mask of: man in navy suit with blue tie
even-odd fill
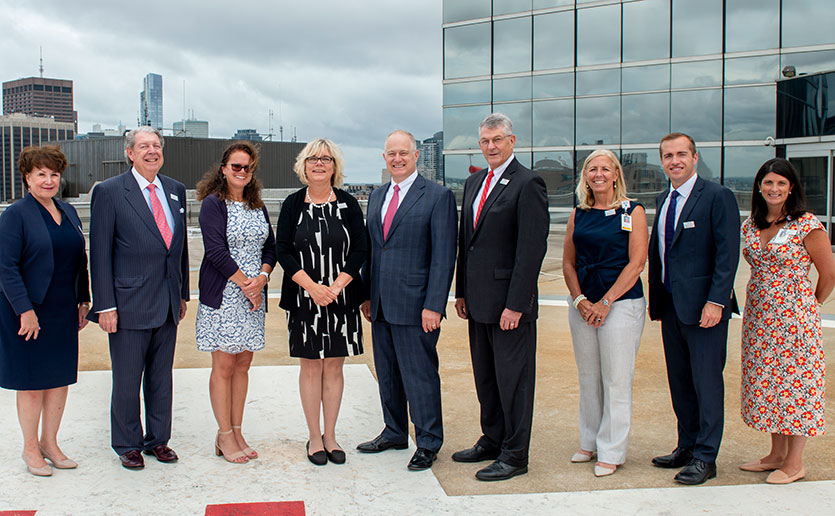
[[[728,324],[732,312],[738,312],[733,286],[740,250],[740,216],[735,198],[730,190],[716,183],[702,179],[695,172],[699,157],[692,137],[681,133],[673,133],[660,140],[661,163],[672,185],[656,198],[657,208],[649,249],[649,308],[651,320],[660,320],[672,403],[677,418],[678,440],[674,453],[653,458],[652,463],[657,467],[682,468],[674,479],[683,484],[696,485],[716,476],[716,459],[723,431],[724,413],[724,394],[723,371],[725,365]]]
[[[414,423],[417,449],[407,466],[410,471],[424,470],[431,467],[443,442],[443,431],[437,347],[441,321],[445,314],[455,264],[457,215],[454,197],[450,190],[417,174],[418,151],[414,137],[406,131],[396,130],[387,137],[383,156],[392,179],[390,183],[372,192],[368,202],[367,221],[371,253],[364,277],[370,298],[361,306],[364,316],[371,321],[375,368],[377,374],[385,427],[379,437],[356,446],[360,452],[375,453],[390,449],[405,449],[408,445],[408,414]]]
[[[91,201],[90,246],[90,271],[94,305],[88,317],[108,333],[112,368],[111,429],[112,446],[124,467],[139,470],[145,465],[140,451],[154,456],[161,462],[175,462],[179,457],[167,445],[170,438],[172,417],[172,369],[178,322],[185,316],[189,290],[185,211],[186,203],[184,184],[158,174],[163,164],[163,138],[158,130],[150,127],[139,127],[126,134],[125,156],[133,163],[131,170],[96,185]],[[144,433],[140,417],[140,385],[144,392],[145,415]]]

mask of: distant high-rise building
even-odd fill
[[[173,127],[173,136],[178,137],[208,138],[209,134],[208,121],[205,121],[193,119],[187,119],[182,121],[174,122]]]
[[[419,174],[432,181],[443,183],[444,176],[443,169],[443,131],[435,133],[431,138],[416,142],[420,154],[417,166]]]
[[[262,138],[256,129],[238,129],[232,138],[238,140],[262,141]]]
[[[163,129],[163,89],[162,76],[158,74],[150,73],[145,76],[143,83],[143,89],[140,95],[140,125],[154,127],[159,129]]]
[[[73,123],[74,131],[77,132],[77,113],[74,109],[73,100],[73,84],[72,80],[55,79],[39,77],[29,77],[3,83],[3,114],[21,113],[32,116],[41,117],[52,117],[58,122]]]

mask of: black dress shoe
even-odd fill
[[[135,470],[144,468],[144,460],[141,454],[138,450],[131,450],[119,456],[120,461],[122,466],[127,469],[131,469]]]
[[[316,452],[311,455],[309,452],[309,446],[310,442],[308,441],[306,444],[306,450],[309,461],[315,465],[320,466],[326,465],[328,461],[328,457],[324,449]]]
[[[399,443],[391,441],[381,435],[370,441],[364,442],[357,445],[357,450],[366,453],[378,453],[390,449],[395,449],[400,450],[408,448],[408,442]]]
[[[417,448],[407,467],[409,470],[416,471],[424,470],[430,468],[436,459],[437,457],[437,453],[424,448]]]
[[[652,464],[655,466],[665,468],[681,468],[689,464],[693,457],[692,450],[679,447],[677,447],[670,455],[659,456],[652,459]]]
[[[487,460],[496,460],[500,453],[498,450],[494,451],[489,450],[476,443],[473,447],[453,453],[452,460],[458,462],[465,462],[470,463],[475,462],[479,462]]]
[[[154,455],[159,462],[167,463],[176,462],[178,458],[177,454],[171,448],[164,444],[160,444],[151,449],[142,450],[145,455]]]
[[[513,466],[499,460],[496,460],[490,465],[478,471],[475,475],[477,479],[484,481],[496,481],[509,479],[515,476],[527,473],[528,469],[527,466]]]
[[[715,462],[711,463],[707,463],[699,459],[694,459],[673,478],[680,483],[688,485],[698,485],[703,483],[709,479],[716,477],[717,472]]]
[[[328,461],[337,464],[344,464],[346,461],[346,456],[344,451],[340,449],[336,449],[329,451],[325,446],[325,450]],[[323,443],[324,447],[324,435],[322,435]]]

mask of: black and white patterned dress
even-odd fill
[[[288,312],[288,326],[290,353],[291,357],[314,359],[351,356],[363,353],[362,330],[359,310],[348,305],[344,288],[335,301],[324,307],[318,306],[304,289],[298,288],[297,309]],[[314,282],[330,285],[344,268],[349,253],[351,241],[348,225],[343,219],[343,211],[335,201],[317,205],[309,202],[301,212],[297,224],[294,242],[296,257],[301,267]]]
[[[262,290],[262,303],[258,310],[251,311],[252,306],[239,286],[230,280],[224,288],[222,303],[218,310],[200,303],[196,319],[196,338],[198,351],[219,351],[235,354],[245,351],[257,351],[265,348],[265,298]],[[262,209],[248,209],[247,203],[227,201],[227,239],[231,256],[243,273],[249,278],[260,274],[262,263],[262,250],[269,233],[269,227]]]

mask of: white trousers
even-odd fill
[[[644,298],[621,300],[613,303],[603,325],[596,329],[585,322],[577,309],[569,305],[569,321],[578,373],[580,391],[579,418],[580,448],[589,451],[597,451],[599,461],[617,465],[625,463],[631,417],[632,393],[635,361],[646,317],[646,303]]]

